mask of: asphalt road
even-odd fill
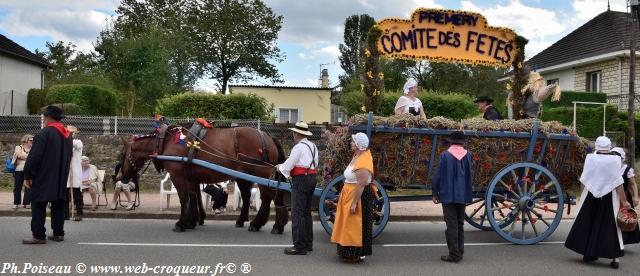
[[[306,256],[288,256],[283,254],[283,248],[288,247],[291,241],[290,228],[282,235],[272,235],[267,230],[257,233],[235,228],[232,222],[214,221],[186,233],[175,233],[171,231],[174,221],[157,220],[86,219],[81,222],[69,222],[65,224],[66,240],[60,243],[50,242],[45,245],[21,245],[21,239],[30,236],[29,218],[1,217],[0,222],[0,274],[15,275],[21,272],[39,272],[28,264],[50,268],[55,265],[68,266],[72,275],[79,275],[77,268],[86,269],[85,275],[90,274],[91,269],[128,269],[134,269],[137,264],[141,273],[146,268],[161,272],[155,275],[176,275],[174,266],[210,266],[206,274],[178,274],[188,275],[246,275],[241,271],[250,267],[249,275],[581,275],[640,275],[640,245],[628,246],[619,270],[609,269],[607,259],[591,264],[582,264],[580,256],[565,248],[562,243],[568,231],[570,222],[563,222],[553,235],[542,244],[526,246],[508,245],[493,232],[483,232],[469,228],[466,237],[465,259],[459,264],[444,263],[438,258],[447,252],[444,237],[444,224],[437,222],[391,222],[375,243],[372,256],[367,257],[364,263],[353,265],[341,263],[335,253],[335,245],[329,242],[329,238],[319,223],[314,223],[315,237],[314,251]],[[97,275],[135,275],[131,273],[93,273]],[[154,274],[148,269],[146,274]]]

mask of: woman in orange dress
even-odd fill
[[[331,238],[332,242],[337,244],[337,253],[345,262],[354,263],[362,261],[366,255],[372,255],[372,225],[373,221],[372,214],[372,202],[374,199],[374,193],[370,185],[373,175],[373,162],[371,152],[368,150],[369,140],[366,134],[362,133],[356,133],[352,138],[351,147],[354,152],[352,160],[344,172],[345,181],[338,200],[335,219]]]

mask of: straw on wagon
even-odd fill
[[[430,177],[439,161],[440,153],[448,148],[448,144],[442,136],[437,140],[436,153],[432,155],[434,139],[433,135],[405,134],[379,132],[372,135],[370,148],[374,157],[376,178],[385,183],[401,188],[411,185],[426,185],[430,187]],[[478,189],[486,187],[501,169],[511,164],[525,161],[530,139],[504,137],[494,138],[469,135],[466,146],[473,155],[474,187]],[[579,187],[578,181],[586,154],[591,151],[587,140],[577,137],[576,141],[556,140],[550,141],[544,150],[544,158],[540,159],[544,142],[540,138],[534,147],[533,161],[549,169],[565,189]],[[441,117],[436,117],[424,120],[408,114],[388,117],[373,116],[373,126],[462,130],[469,132],[531,132],[534,120],[516,120],[490,121],[476,118],[457,121]],[[350,147],[350,134],[346,126],[326,134],[327,148],[322,154],[324,183],[341,174],[351,160],[352,154]],[[572,135],[574,131],[558,122],[541,122],[539,130],[543,135],[558,134]],[[367,124],[367,114],[359,114],[352,118],[351,125]]]

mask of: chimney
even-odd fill
[[[328,69],[322,69],[321,76],[321,88],[328,88],[329,86],[329,80]]]

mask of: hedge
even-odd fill
[[[45,89],[30,89],[29,91],[28,89],[27,104],[29,114],[39,114],[41,110],[42,107],[46,106],[46,102],[47,90]]]
[[[606,103],[607,101],[607,95],[604,93],[584,92],[570,91],[562,91],[560,100],[556,102],[551,101],[550,98],[543,102],[543,106],[551,108],[562,107],[573,107],[573,101],[589,102]]]
[[[236,94],[224,95],[220,94],[198,93],[191,92],[170,96],[159,100],[156,110],[163,115],[171,117],[199,117],[221,119],[261,119],[268,120],[273,119],[273,113],[274,109],[273,104],[268,103],[265,99],[254,94]]]
[[[475,116],[479,114],[479,110],[473,102],[474,98],[468,95],[452,93],[443,94],[431,91],[421,91],[418,97],[423,104],[427,117],[443,116],[452,119],[459,120]],[[342,105],[350,116],[363,112],[362,108],[364,96],[362,92],[353,91],[343,95],[341,101]],[[388,116],[394,114],[394,108],[397,101],[402,94],[401,92],[384,92],[379,112],[375,115]]]
[[[56,85],[49,87],[46,99],[47,104],[72,103],[78,105],[80,114],[85,115],[116,115],[117,97],[115,92],[99,86],[80,84],[67,84],[65,85]]]

